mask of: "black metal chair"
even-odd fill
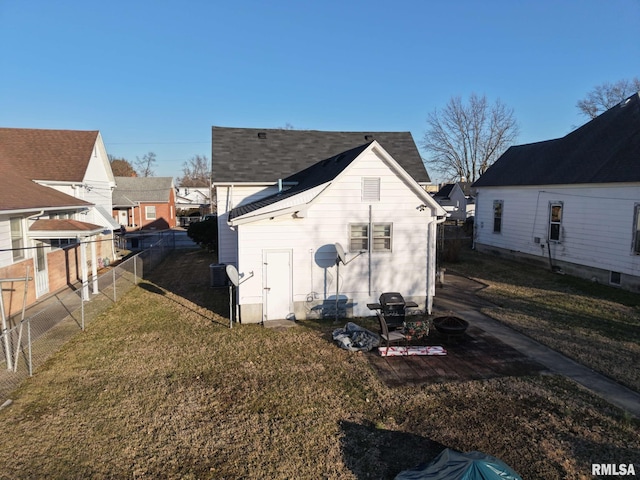
[[[379,312],[376,313],[378,318],[380,329],[380,336],[386,343],[387,350],[391,345],[391,343],[399,342],[404,344],[406,348],[408,345],[408,339],[404,334],[402,329],[389,331],[386,320],[383,315]]]

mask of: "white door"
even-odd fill
[[[292,270],[291,268],[292,250],[273,250],[271,251],[263,251],[264,274],[263,279],[264,284],[263,309],[266,320],[284,319],[289,317],[292,312]]]
[[[48,276],[46,256],[45,245],[41,242],[36,242],[36,257],[34,258],[36,286],[36,296],[39,297],[49,292]]]
[[[124,210],[118,210],[118,221],[120,225],[128,226],[128,210],[126,209]]]

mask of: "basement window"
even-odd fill
[[[610,273],[610,284],[619,286],[621,283],[621,273],[612,271]]]

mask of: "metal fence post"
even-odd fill
[[[32,350],[31,329],[31,320],[30,316],[27,320],[27,325],[28,347],[28,366],[29,376],[33,376]]]
[[[84,298],[81,298],[81,330],[84,331],[85,329],[85,324],[84,305]]]

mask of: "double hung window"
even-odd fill
[[[154,205],[150,206],[145,206],[145,218],[148,220],[155,220],[156,218],[156,207],[157,206]]]
[[[11,237],[13,260],[16,261],[21,260],[25,258],[24,247],[23,222],[22,217],[15,217],[10,219],[10,223]]]
[[[351,224],[349,227],[349,248],[350,252],[368,251],[370,243],[370,234],[372,232],[371,241],[371,250],[374,252],[390,252],[392,249],[392,223],[373,223],[371,226],[371,232],[369,224]]]
[[[550,203],[549,226],[549,241],[560,242],[561,240],[562,218],[563,208],[563,204],[560,202],[556,203]]]
[[[633,236],[632,253],[636,255],[640,255],[640,204],[635,204],[634,211]]]
[[[494,200],[493,205],[493,216],[494,220],[493,225],[493,233],[500,233],[502,228],[503,204],[503,200]]]

